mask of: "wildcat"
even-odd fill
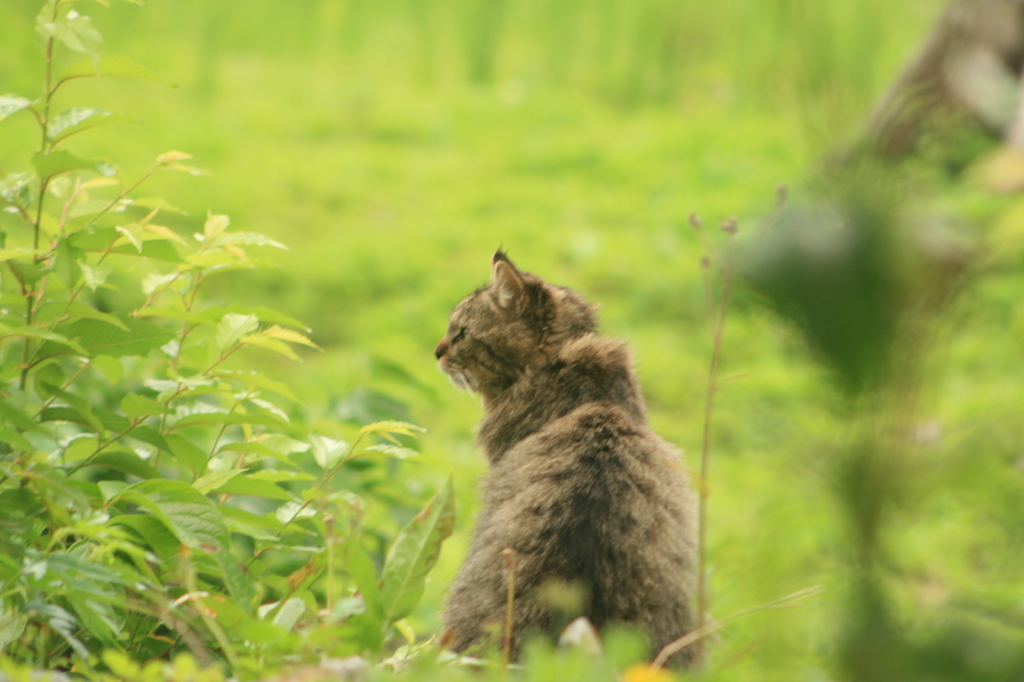
[[[500,251],[493,255],[491,283],[462,300],[451,313],[448,330],[434,351],[440,367],[458,386],[481,394],[485,411],[476,437],[491,466],[481,483],[482,507],[467,558],[451,589],[444,615],[445,640],[455,652],[501,640],[506,617],[507,579],[503,550],[510,548],[515,556],[512,655],[516,658],[526,637],[537,634],[555,635],[568,620],[551,597],[573,586],[582,591],[582,613],[599,629],[611,624],[631,626],[646,634],[653,654],[695,627],[691,601],[695,594],[696,558],[694,496],[676,450],[651,431],[626,343],[597,335],[595,308],[573,289],[552,285],[518,268]],[[680,666],[691,661],[688,649],[670,658],[669,665]]]

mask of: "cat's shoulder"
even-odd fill
[[[567,342],[560,348],[555,360],[567,366],[577,366],[598,370],[633,371],[633,355],[628,343],[618,338],[601,336],[595,333],[590,333]]]

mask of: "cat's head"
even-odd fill
[[[491,283],[462,300],[450,315],[448,329],[434,351],[439,365],[457,386],[480,393],[486,398],[494,397],[512,385],[529,367],[542,365],[565,342],[596,330],[595,307],[572,289],[548,284],[537,276],[518,270],[503,252],[499,251],[492,257]]]

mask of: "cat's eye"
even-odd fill
[[[462,327],[460,331],[453,337],[452,342],[453,344],[463,339],[467,335],[468,331],[467,327]]]

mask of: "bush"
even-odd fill
[[[454,522],[454,500],[450,483],[398,536],[383,564],[382,577],[360,545],[363,498],[332,483],[336,473],[358,457],[413,457],[408,440],[419,428],[396,420],[361,427],[349,443],[313,433],[302,423],[298,399],[286,383],[236,365],[237,356],[256,348],[299,361],[298,349],[316,349],[304,324],[273,309],[206,302],[201,289],[213,277],[269,264],[263,253],[284,246],[260,234],[230,229],[228,216],[211,214],[199,222],[160,199],[139,197],[137,191],[152,175],[169,171],[201,174],[179,150],[160,154],[141,178],[127,178],[108,160],[80,158],[66,148],[73,136],[124,117],[84,106],[52,112],[53,96],[70,80],[100,77],[152,77],[146,69],[123,57],[100,54],[101,36],[74,0],[48,0],[35,24],[45,48],[43,97],[34,101],[11,93],[0,97],[0,118],[32,115],[39,125],[40,145],[21,171],[0,176],[2,286],[0,290],[0,652],[38,667],[143,678],[137,663],[188,653],[204,665],[220,661],[235,676],[263,675],[283,662],[383,650],[396,632],[412,633],[400,622],[418,602],[425,578]]]

